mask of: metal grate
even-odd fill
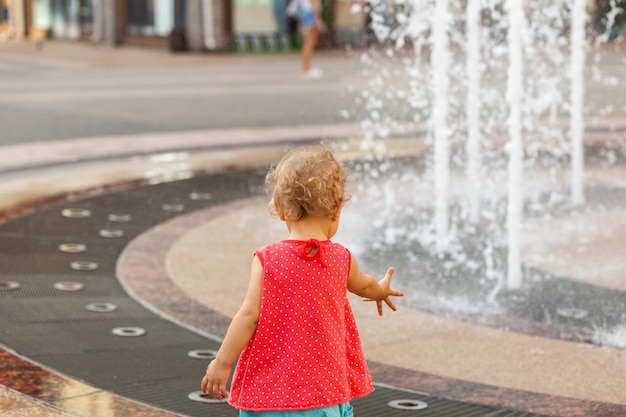
[[[24,299],[6,298],[0,302],[0,323],[26,324],[31,323],[56,323],[89,320],[97,320],[129,317],[140,318],[153,318],[153,314],[145,309],[136,302],[120,293],[119,295],[107,297],[99,297],[79,295],[65,298],[60,303],[56,296],[44,297],[29,297]],[[117,310],[106,313],[99,313],[89,310],[85,307],[91,303],[111,303],[117,306]]]
[[[426,417],[486,417],[496,416],[501,417],[508,416],[512,417],[533,416],[539,417],[541,415],[510,410],[500,409],[456,401],[430,396],[426,394],[377,384],[375,392],[368,396],[356,399],[352,401],[356,416],[363,417],[369,416],[374,417],[409,417],[413,416]],[[388,404],[399,400],[409,404],[419,401],[427,404],[426,408],[413,410],[409,408],[403,409],[394,408]]]
[[[0,292],[0,300],[9,299],[40,297],[58,298],[95,297],[120,296],[124,295],[123,289],[115,279],[109,278],[102,276],[85,276],[85,272],[78,271],[74,274],[62,275],[56,275],[48,277],[42,277],[40,274],[36,275],[9,275],[18,277],[9,280],[20,283],[20,288],[16,290]],[[56,282],[80,282],[86,286],[82,291],[70,292],[59,291],[53,287]],[[5,279],[0,278],[0,280],[5,281]]]

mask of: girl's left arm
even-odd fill
[[[213,398],[221,400],[227,396],[226,386],[233,364],[243,349],[251,339],[257,328],[260,311],[263,271],[263,266],[256,255],[252,261],[251,274],[251,279],[245,299],[238,312],[233,319],[226,334],[225,338],[215,358],[209,365],[201,384],[201,391]]]

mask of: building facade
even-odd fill
[[[294,46],[293,37],[298,37],[297,22],[285,14],[288,0],[0,0],[2,11],[0,25],[4,25],[7,38],[54,39],[101,43],[113,46],[126,44],[194,51],[254,51],[290,48]],[[327,44],[344,43],[359,38],[365,28],[365,0],[323,0],[325,10],[324,17],[330,30],[324,37]]]
[[[232,5],[230,0],[0,0],[2,8],[2,16],[0,23],[3,27],[6,38],[55,39],[96,42],[111,45],[132,44],[163,48],[174,47],[181,49],[198,51],[207,50],[229,50],[232,42]]]
[[[296,20],[285,13],[289,0],[0,0],[0,39],[45,39],[49,38],[105,44],[113,46],[127,44],[198,52],[206,51],[259,52],[297,49],[299,36]],[[353,45],[361,46],[373,39],[368,35],[367,4],[374,1],[385,3],[391,11],[399,0],[323,0],[323,18],[329,30],[321,38],[321,46]],[[612,3],[607,0],[587,0],[593,29],[597,32],[604,31],[603,25],[610,4],[615,4],[622,8],[626,7],[626,0],[616,0]],[[626,13],[622,12],[617,18],[613,30],[619,36],[625,19]]]

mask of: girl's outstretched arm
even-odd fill
[[[202,380],[201,387],[202,392],[216,399],[220,400],[228,396],[226,386],[233,364],[245,346],[251,339],[257,328],[260,311],[263,272],[263,268],[259,259],[255,256],[252,263],[251,272],[251,279],[244,302],[230,324],[224,340],[214,360],[210,363]]]
[[[350,274],[348,280],[348,290],[353,293],[364,298],[365,301],[376,301],[379,316],[383,316],[383,309],[382,302],[384,301],[392,311],[396,311],[397,309],[390,296],[403,296],[405,293],[392,289],[390,286],[394,268],[390,267],[382,280],[378,282],[373,276],[365,274],[359,269],[356,259],[352,256]]]

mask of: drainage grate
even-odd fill
[[[104,254],[98,254],[93,251],[88,256],[77,254],[65,254],[55,250],[56,253],[51,253],[47,255],[38,255],[35,260],[31,257],[22,255],[11,256],[10,261],[3,260],[1,269],[3,274],[44,275],[48,272],[53,274],[64,273],[85,275],[85,272],[73,272],[76,271],[89,271],[88,275],[102,275],[114,277],[115,259],[109,256],[109,259],[103,259]],[[80,259],[84,257],[87,259]]]
[[[410,399],[402,399],[398,400],[394,400],[389,402],[388,404],[391,408],[403,410],[409,410],[413,411],[420,410],[424,409],[428,407],[427,403],[422,401]]]
[[[456,401],[430,396],[426,394],[384,385],[376,384],[376,389],[374,393],[368,396],[356,399],[352,402],[355,412],[355,416],[364,417],[409,417],[413,416],[426,417],[490,417],[495,416],[502,417],[506,416],[515,417],[537,417],[541,415],[524,412],[494,408],[480,405]]]
[[[69,322],[87,320],[99,320],[112,317],[132,317],[140,319],[153,317],[153,313],[146,310],[136,302],[128,297],[121,295],[106,297],[100,297],[86,296],[83,289],[82,294],[72,297],[65,297],[60,300],[56,297],[3,298],[0,302],[0,325],[12,323],[16,324],[35,323],[50,323]],[[95,314],[101,311],[95,311],[99,308],[108,314]]]
[[[99,267],[98,263],[89,261],[75,261],[70,263],[70,268],[74,270],[85,271],[91,271],[97,269]]]
[[[203,350],[195,350],[188,352],[188,356],[195,359],[199,359],[203,360],[210,361],[216,357],[218,351],[206,349],[201,349]]]
[[[192,200],[201,201],[207,201],[212,199],[212,194],[207,192],[193,192],[189,194],[189,198]]]
[[[137,327],[117,327],[111,330],[112,334],[123,337],[137,337],[145,335],[146,331],[145,329]]]
[[[68,218],[77,219],[87,218],[91,216],[92,215],[91,211],[86,209],[80,208],[66,208],[61,211],[61,215],[64,217]]]
[[[108,303],[90,303],[85,306],[86,310],[99,313],[108,313],[113,312],[117,310],[117,306],[114,304],[110,303],[106,302]]]
[[[12,279],[10,280],[20,284],[20,288],[12,291],[0,291],[1,306],[4,302],[4,299],[15,299],[35,297],[50,297],[54,298],[67,297],[87,297],[96,298],[125,295],[124,291],[117,281],[113,279],[108,279],[102,276],[90,276],[91,271],[83,272],[76,271],[76,274],[69,273],[66,275],[56,275],[48,277],[43,277],[39,274],[33,275],[18,275],[19,278]],[[59,282],[78,282],[84,285],[84,290],[77,292],[58,291],[53,286]]]
[[[17,282],[13,281],[3,281],[1,282],[0,283],[0,291],[10,291],[19,289],[21,286],[21,284]]]
[[[99,230],[98,234],[103,237],[112,239],[119,238],[123,237],[125,233],[124,230],[119,229],[107,228],[108,229],[103,229]]]
[[[200,391],[194,391],[188,395],[188,398],[193,401],[210,404],[225,403],[227,403],[228,399],[226,398],[219,400],[211,398],[208,394],[204,394]]]
[[[65,244],[60,244],[58,247],[60,251],[68,253],[81,253],[86,251],[87,250],[87,246],[83,244],[77,243],[63,243]]]
[[[84,284],[76,282],[71,282],[65,281],[67,282],[59,282],[54,284],[54,288],[60,291],[80,291],[84,289]]]
[[[108,215],[107,219],[112,222],[119,223],[126,223],[131,222],[133,218],[132,215],[128,214],[120,213],[113,213]]]

